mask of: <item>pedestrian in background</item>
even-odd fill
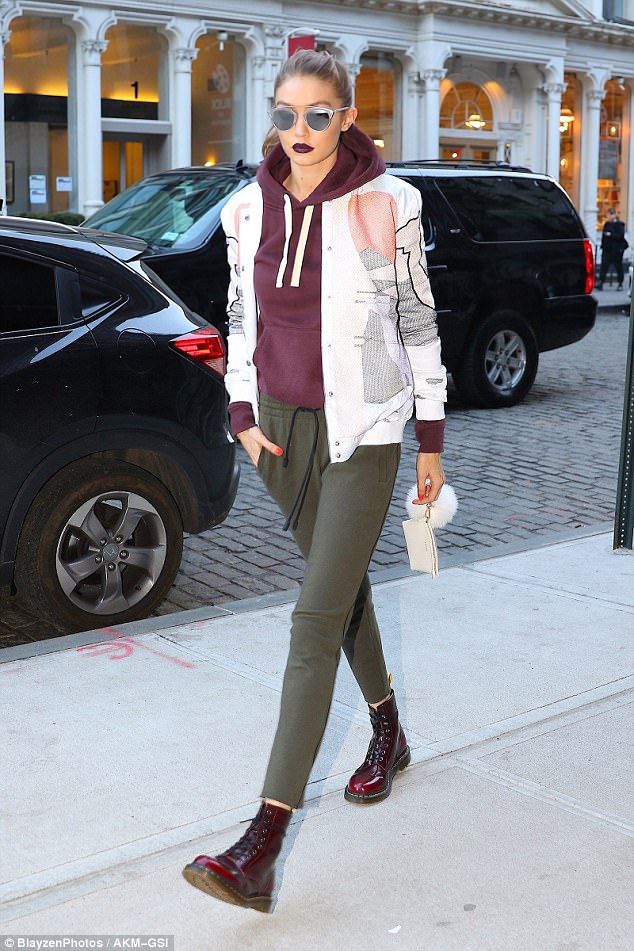
[[[308,564],[292,618],[290,648],[283,680],[278,723],[263,784],[261,808],[242,837],[219,856],[198,855],[182,872],[191,884],[222,900],[264,911],[271,909],[275,864],[294,809],[299,809],[328,718],[342,648],[368,705],[373,732],[365,761],[349,779],[344,796],[353,803],[377,802],[389,795],[395,773],[409,763],[410,755],[383,654],[367,570],[386,517],[401,456],[402,431],[416,406],[416,475],[421,505],[436,499],[445,480],[440,458],[443,447],[446,377],[424,250],[420,192],[410,184],[389,173],[371,138],[356,127],[351,82],[345,67],[328,53],[300,49],[283,64],[274,84],[275,104],[257,180],[234,193],[221,211],[231,275],[227,309],[229,321],[227,385],[231,427],[286,519]]]
[[[607,275],[612,267],[615,269],[618,283],[617,290],[623,290],[623,254],[629,245],[625,237],[625,223],[620,220],[614,207],[610,207],[607,212],[607,219],[603,226],[601,245],[602,252],[599,281],[597,285],[597,290],[602,290]]]

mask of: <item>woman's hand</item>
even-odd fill
[[[413,504],[424,504],[435,501],[445,480],[439,452],[418,452],[416,465],[418,494],[418,499],[413,500]]]
[[[244,447],[254,466],[257,466],[261,452],[266,450],[278,456],[283,455],[284,450],[266,438],[260,427],[256,425],[237,434],[237,438]]]

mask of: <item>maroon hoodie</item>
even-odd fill
[[[268,154],[258,168],[257,179],[263,194],[263,217],[260,244],[254,259],[254,287],[259,309],[257,344],[253,356],[258,375],[258,387],[261,392],[288,404],[320,409],[324,404],[321,343],[321,236],[322,202],[342,196],[382,174],[386,167],[371,138],[354,125],[341,134],[335,165],[308,197],[300,201],[281,185],[291,172],[290,161],[279,142]],[[416,434],[421,451],[442,452],[444,420],[416,421]],[[234,402],[228,406],[233,436],[255,425],[253,410],[249,402]]]

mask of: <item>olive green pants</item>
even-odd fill
[[[332,700],[335,678],[342,647],[367,704],[380,702],[391,692],[373,603],[367,569],[387,515],[401,454],[401,443],[359,446],[347,461],[330,463],[324,411],[299,409],[260,394],[260,427],[267,437],[287,451],[279,458],[263,448],[256,467],[268,490],[285,516],[295,515],[291,523],[293,535],[307,563],[305,575],[292,616],[289,654],[283,680],[279,718],[261,795],[296,808],[303,804],[305,788],[322,740]]]

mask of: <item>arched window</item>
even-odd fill
[[[575,204],[579,209],[580,134],[581,130],[581,84],[578,78],[572,73],[564,73],[564,80],[567,86],[562,98],[560,121],[560,168],[559,181]]]
[[[68,119],[68,76],[69,52],[73,39],[72,30],[59,19],[35,14],[14,18],[10,24],[11,35],[5,51],[5,84],[4,88],[7,184],[7,210],[10,215],[37,213],[61,212],[69,209],[74,185],[69,166]]]
[[[491,104],[488,96],[482,87],[470,82],[460,82],[453,85],[443,98],[440,111],[440,128],[463,129],[475,131],[493,131],[493,116]]]
[[[397,160],[400,139],[399,128],[400,119],[399,114],[397,88],[400,77],[400,65],[392,54],[379,51],[365,54],[361,58],[361,68],[357,77],[355,87],[355,103],[359,111],[356,124],[373,139],[378,149],[386,161]]]
[[[152,26],[122,22],[109,27],[105,35],[108,45],[102,57],[101,80],[101,97],[103,140],[103,199],[105,203],[143,177],[165,165],[167,150],[167,136],[150,130],[152,122],[166,118],[167,100],[165,85],[165,68],[167,52],[167,40]]]
[[[161,56],[165,55],[165,40],[155,28],[126,22],[110,26],[105,35],[108,46],[102,57],[101,84],[102,106],[102,117],[158,119],[162,110],[160,104],[160,67]]]
[[[607,217],[607,208],[615,207],[620,218],[626,218],[626,196],[624,192],[625,180],[623,164],[623,130],[624,120],[630,107],[626,88],[620,80],[613,78],[606,83],[606,91],[601,106],[598,183],[597,181],[597,210],[598,214],[597,227],[601,229]]]
[[[245,50],[241,44],[231,39],[219,39],[215,32],[201,36],[197,41],[198,54],[192,65],[192,165],[212,165],[245,159]]]

